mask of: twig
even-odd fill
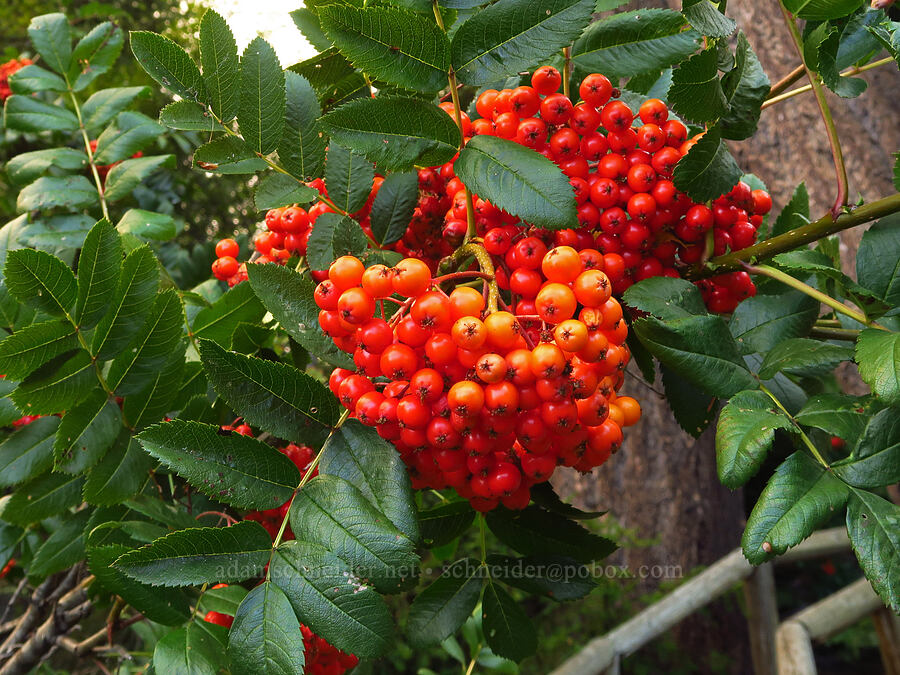
[[[770,88],[770,91],[767,100],[773,98],[785,91],[793,84],[800,80],[806,72],[805,66],[801,63],[785,77]]]

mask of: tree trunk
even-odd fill
[[[624,388],[641,400],[644,416],[638,425],[627,430],[624,448],[604,466],[585,476],[564,474],[554,481],[561,494],[584,508],[608,509],[615,521],[641,539],[653,541],[650,546],[627,546],[616,554],[615,563],[626,565],[634,575],[649,567],[650,575],[640,586],[646,591],[664,581],[653,574],[679,568],[686,575],[697,566],[709,564],[739,545],[746,516],[741,491],[732,492],[720,485],[716,474],[713,432],[708,431],[696,440],[680,429],[664,401],[629,377]],[[765,181],[773,197],[775,214],[789,200],[796,185],[805,180],[809,191],[813,219],[827,212],[833,203],[836,185],[831,155],[821,116],[812,93],[807,92],[763,111],[758,130],[752,139],[730,146],[741,167]],[[850,180],[850,203],[854,203],[860,195],[867,201],[892,193],[892,152],[900,147],[900,130],[893,112],[900,79],[897,69],[890,65],[863,74],[870,87],[859,99],[847,100],[828,95],[841,140]],[[731,663],[726,672],[749,672],[750,658],[745,620],[734,598],[728,598],[682,624],[675,634],[681,652],[699,672],[712,672],[717,655],[726,653]],[[774,85],[801,63],[775,0],[729,4],[728,11],[745,33]],[[846,273],[853,274],[855,254],[864,227],[842,233],[842,260]],[[633,2],[629,8],[642,9],[650,5],[680,8],[680,2]],[[849,391],[859,386],[853,368],[845,380]]]

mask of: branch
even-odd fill
[[[780,253],[792,250],[836,233],[900,211],[900,193],[861,206],[847,213],[843,213],[835,219],[829,214],[811,223],[801,226],[783,234],[768,239],[749,247],[710,259],[704,268],[688,270],[686,277],[695,280],[742,269],[742,262],[756,262],[770,258]]]
[[[784,6],[780,0],[779,5],[781,9],[798,53],[806,69],[807,75],[814,92],[826,129],[833,158],[837,182],[837,194],[831,211],[832,217],[836,220],[842,211],[847,202],[848,190],[848,177],[837,132],[818,73],[810,69],[806,64],[803,52],[802,37],[792,14]]]

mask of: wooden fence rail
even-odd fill
[[[621,660],[667,631],[696,611],[743,582],[754,671],[758,675],[815,675],[811,640],[823,640],[870,614],[875,615],[887,675],[900,675],[900,632],[895,616],[888,611],[885,619],[881,601],[864,578],[793,616],[779,627],[771,562],[755,568],[749,564],[739,549],[725,556],[660,600],[606,634],[590,641],[576,654],[553,671],[550,675],[619,675]],[[849,541],[844,527],[817,532],[773,562],[783,564],[841,553],[849,549]]]

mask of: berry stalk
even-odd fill
[[[481,243],[470,242],[460,247],[453,255],[453,259],[458,261],[470,255],[476,258],[480,268],[488,282],[488,291],[487,308],[489,314],[498,311],[499,291],[495,277],[495,269],[490,255]]]
[[[848,177],[837,131],[818,73],[809,68],[804,58],[802,36],[792,14],[791,14],[780,1],[779,4],[792,37],[795,46],[805,68],[819,107],[826,129],[833,158],[837,182],[837,192],[831,212],[832,218],[836,220],[843,210],[847,203],[848,191]]]

